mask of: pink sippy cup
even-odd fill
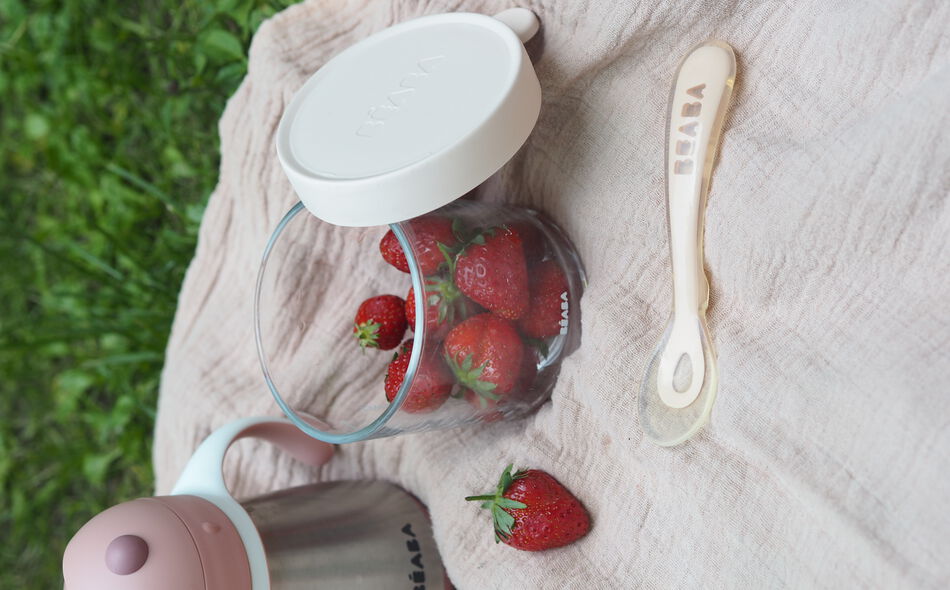
[[[195,452],[170,495],[136,499],[105,510],[83,526],[68,543],[62,563],[66,590],[272,590],[352,588],[384,590],[397,587],[435,589],[450,588],[433,537],[427,512],[417,500],[393,484],[381,481],[349,481],[318,483],[293,488],[242,501],[232,498],[223,481],[222,462],[229,444],[242,437],[259,437],[276,444],[299,460],[315,467],[329,461],[334,447],[308,437],[284,419],[252,418],[229,423],[211,434]]]

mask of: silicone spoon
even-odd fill
[[[662,446],[672,446],[685,441],[698,431],[708,419],[717,391],[717,369],[715,355],[708,331],[705,314],[708,303],[708,283],[703,267],[703,230],[706,198],[717,145],[735,78],[735,58],[731,47],[724,42],[711,40],[693,49],[680,64],[673,89],[666,150],[666,178],[670,249],[673,275],[673,301],[671,318],[647,370],[639,395],[639,411],[641,428],[649,439]]]

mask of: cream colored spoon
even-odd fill
[[[641,386],[639,402],[640,425],[646,436],[655,443],[664,446],[676,445],[688,439],[704,425],[710,414],[717,390],[717,365],[705,318],[709,289],[703,266],[703,232],[706,198],[717,145],[735,78],[735,58],[731,47],[724,42],[712,40],[694,48],[680,64],[672,94],[666,154],[667,203],[673,287],[673,307],[670,321],[651,361]]]

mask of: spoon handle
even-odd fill
[[[705,312],[708,302],[708,284],[703,267],[703,233],[706,199],[716,149],[735,76],[735,59],[731,47],[720,41],[709,41],[693,49],[680,65],[673,90],[667,146],[667,197],[671,262],[673,274],[673,311],[670,332],[658,364],[657,387],[661,400],[670,408],[683,408],[693,403],[700,394],[707,378],[705,365],[714,361],[711,348],[704,350]],[[685,362],[689,378],[680,379],[685,385],[677,387],[678,367]]]
[[[691,319],[704,311],[708,302],[708,286],[704,272],[702,250],[705,203],[716,150],[734,81],[736,68],[734,53],[729,45],[720,41],[709,41],[692,50],[682,62],[678,71],[671,101],[670,123],[666,159],[669,226],[674,295],[673,310],[674,318]]]

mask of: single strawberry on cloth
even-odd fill
[[[580,348],[564,361],[552,400],[529,419],[345,445],[321,470],[308,469],[263,442],[239,441],[229,455],[225,472],[238,498],[318,480],[380,478],[396,481],[428,505],[446,570],[459,588],[905,587],[942,589],[950,585],[950,428],[948,337],[950,333],[950,139],[946,92],[950,79],[950,3],[933,0],[845,4],[811,0],[779,4],[667,2],[584,3],[538,0],[527,5],[541,18],[541,32],[526,45],[542,84],[541,118],[524,148],[475,195],[539,209],[565,229],[582,257],[590,282],[581,302],[583,335]],[[279,118],[296,89],[332,55],[387,26],[426,14],[459,11],[493,14],[512,5],[502,1],[370,1],[311,0],[292,7],[262,25],[251,46],[248,77],[229,102],[220,124],[222,158],[219,185],[210,199],[169,342],[153,449],[158,494],[167,493],[198,443],[213,429],[235,418],[278,412],[260,376],[251,322],[255,273],[268,235],[297,199],[277,161],[273,140]],[[711,284],[709,322],[720,365],[719,397],[709,427],[684,446],[661,450],[642,438],[636,416],[639,381],[669,314],[670,279],[662,168],[669,89],[679,58],[700,41],[721,35],[739,54],[738,80],[709,195],[704,251]],[[591,531],[571,545],[526,554],[493,542],[483,509],[462,499],[492,481],[510,461],[547,472],[577,496],[591,516]],[[285,272],[282,279],[313,293],[313,312],[351,322],[357,304],[373,291],[375,278],[359,271],[361,257],[374,253],[384,232],[378,229],[331,228],[306,238],[326,263],[316,276]],[[314,360],[322,367],[342,367],[360,349],[349,335],[337,354]],[[347,386],[327,370],[324,385],[342,400]],[[309,354],[296,340],[288,340],[286,353]],[[289,387],[314,375],[285,375]],[[546,330],[541,308],[531,329]]]
[[[588,533],[591,525],[589,515],[579,500],[549,474],[535,469],[512,471],[513,465],[509,465],[503,472],[494,494],[468,496],[464,500],[482,502],[481,507],[490,511],[492,518],[495,540],[524,551],[542,551],[568,545],[578,540]]]

